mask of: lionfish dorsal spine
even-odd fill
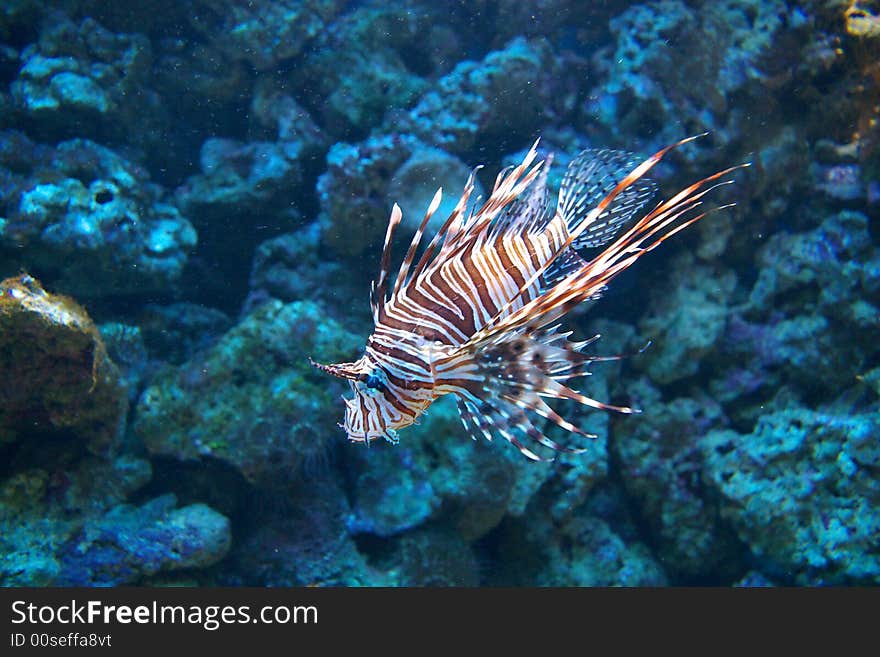
[[[380,264],[380,269],[378,278],[371,291],[371,305],[373,313],[374,323],[380,322],[380,313],[386,300],[387,286],[393,238],[396,228],[400,224],[402,217],[402,212],[398,204],[394,203],[385,236]]]
[[[402,287],[407,281],[409,270],[412,264],[423,235],[429,223],[439,206],[442,200],[442,188],[438,188],[424,216],[422,221],[414,234],[409,247],[396,277],[395,284],[391,297],[396,297]]]
[[[444,240],[437,258],[443,258],[446,254],[447,245],[452,242],[461,225],[465,224],[464,214],[473,191],[476,174],[482,167],[478,166],[472,170],[465,185],[463,192],[458,202],[444,223],[437,231],[416,265],[412,275],[415,278],[419,277],[433,256],[439,243]]]

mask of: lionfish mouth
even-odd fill
[[[322,371],[339,378],[353,380],[357,380],[361,373],[354,369],[355,363],[326,364],[318,363],[309,356],[309,361],[312,366]]]

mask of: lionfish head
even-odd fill
[[[397,443],[396,428],[409,424],[391,401],[395,393],[394,386],[389,383],[383,370],[375,364],[367,355],[355,362],[324,365],[310,359],[311,364],[322,371],[340,378],[348,379],[354,398],[342,398],[346,406],[344,423],[339,426],[345,430],[350,441],[367,443],[380,438]]]

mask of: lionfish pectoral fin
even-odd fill
[[[610,405],[585,396],[565,385],[562,381],[589,374],[588,368],[592,362],[620,358],[595,356],[582,353],[583,348],[596,340],[599,336],[580,342],[572,342],[554,329],[506,334],[469,348],[469,355],[458,354],[463,363],[472,357],[472,363],[476,363],[477,381],[458,392],[458,406],[462,422],[471,438],[484,437],[489,441],[498,434],[514,445],[528,458],[534,460],[552,460],[540,456],[524,444],[520,438],[529,439],[555,452],[580,453],[586,449],[564,446],[547,437],[534,423],[539,419],[551,423],[566,431],[588,438],[596,437],[563,418],[545,402],[544,398],[570,400],[588,407],[625,413],[634,412],[630,408]]]

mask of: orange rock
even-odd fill
[[[111,452],[119,438],[127,407],[127,396],[117,370],[109,357],[97,327],[82,307],[69,297],[47,293],[35,278],[25,273],[0,282],[0,444],[61,433],[68,431],[82,439],[90,451],[99,454]]]

